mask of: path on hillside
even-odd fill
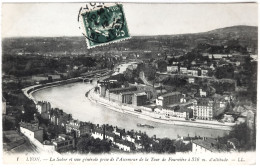
[[[153,88],[153,84],[149,83],[151,82],[147,80],[143,71],[142,70],[139,74],[140,79],[141,78],[145,85],[152,86]],[[154,87],[159,87],[159,84],[155,84]]]

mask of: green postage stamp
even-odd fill
[[[125,16],[123,9],[123,5],[121,4],[111,4],[97,3],[99,4],[94,3],[94,4],[91,3],[85,7],[80,9],[78,18],[81,24],[81,26],[80,26],[83,30],[83,34],[86,38],[86,40],[88,48],[92,48],[101,45],[112,43],[130,38],[130,37]]]

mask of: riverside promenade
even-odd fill
[[[221,123],[217,121],[213,120],[214,121],[199,120],[193,121],[185,120],[184,118],[170,117],[168,118],[162,115],[157,114],[152,111],[147,110],[141,107],[142,106],[135,107],[131,105],[122,104],[110,101],[105,98],[100,97],[97,93],[94,92],[94,88],[86,94],[86,96],[91,102],[99,104],[117,112],[124,113],[127,115],[133,115],[139,118],[159,123],[175,125],[185,126],[203,128],[213,129],[226,130],[230,131],[235,124],[236,123]],[[142,112],[141,113],[134,110],[137,108],[142,110]]]

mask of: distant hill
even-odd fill
[[[167,52],[176,55],[180,54],[182,52],[174,52],[177,51],[189,51],[194,48],[200,44],[204,44],[217,45],[215,46],[234,44],[239,45],[243,47],[250,47],[257,51],[258,33],[258,27],[252,26],[233,26],[231,27],[221,28],[206,32],[191,34],[170,35],[154,36],[135,36],[131,38],[131,39],[101,47],[99,47],[89,50],[86,46],[86,42],[84,37],[51,37],[15,38],[9,38],[3,39],[3,53],[7,53],[10,54],[20,52],[27,52],[41,54],[47,53],[51,53],[59,55],[64,55],[72,53],[77,54],[87,55],[94,52],[108,52],[106,51],[117,52],[115,51],[128,52],[152,51],[155,53],[163,53]]]
[[[240,26],[236,26],[228,27],[217,29],[210,31],[204,33],[207,34],[216,34],[220,35],[224,38],[225,37],[242,38],[256,38],[257,40],[258,27],[254,26],[246,26],[242,25]]]
[[[254,26],[231,26],[233,27],[229,27],[217,29],[207,32],[201,34],[207,35],[213,38],[216,38],[224,40],[238,40],[241,44],[242,45],[251,45],[250,42],[253,45],[257,45],[258,33],[258,27]]]

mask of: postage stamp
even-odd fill
[[[118,4],[108,5],[102,4],[91,9],[87,8],[83,8],[86,10],[81,10],[80,13],[83,24],[82,23],[83,34],[86,38],[86,40],[88,48],[92,48],[100,45],[104,45],[118,41],[124,40],[130,37],[125,16],[123,9],[123,5],[122,4]]]

